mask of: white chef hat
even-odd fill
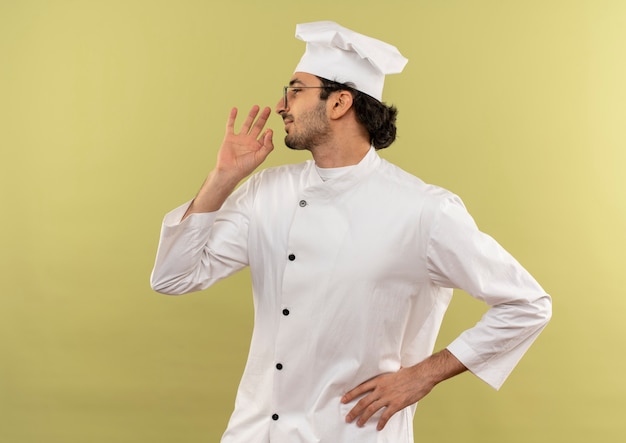
[[[408,61],[395,47],[379,40],[357,33],[331,21],[320,21],[311,23],[297,24],[296,29],[296,37],[306,42],[306,50],[294,72],[306,72],[333,81],[344,83],[350,82],[355,85],[355,89],[365,93],[382,102],[382,93],[386,74],[400,73]]]

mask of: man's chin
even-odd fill
[[[285,138],[284,142],[287,148],[291,149],[292,150],[303,150],[307,149],[305,148],[291,140],[288,135]]]

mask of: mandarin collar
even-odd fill
[[[340,176],[324,182],[317,171],[313,160],[309,160],[305,171],[306,181],[306,185],[305,192],[320,197],[332,197],[342,193],[354,186],[378,167],[382,161],[374,148],[372,146],[361,161],[348,171]]]

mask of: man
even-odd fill
[[[174,295],[199,290],[250,265],[255,308],[255,323],[248,360],[238,392],[235,408],[222,443],[369,442],[413,442],[412,421],[416,405],[436,384],[468,369],[495,388],[499,387],[551,317],[551,299],[530,275],[493,239],[479,231],[458,197],[445,190],[427,184],[378,157],[375,150],[389,146],[395,138],[395,109],[381,103],[384,74],[401,72],[407,61],[395,48],[327,21],[298,25],[296,34],[308,47],[275,109],[285,122],[286,146],[310,151],[314,161],[262,170],[235,190],[236,185],[255,170],[273,149],[272,131],[263,129],[271,111],[254,106],[237,133],[235,129],[236,109],[231,111],[216,163],[194,200],[166,215],[151,281],[154,290]],[[461,335],[443,351],[432,354],[441,321],[452,296],[452,288],[460,288],[491,306],[478,324]]]

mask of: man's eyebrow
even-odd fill
[[[289,84],[290,87],[296,85],[294,84],[298,84],[302,86],[305,84],[303,82],[296,78],[290,81]]]

